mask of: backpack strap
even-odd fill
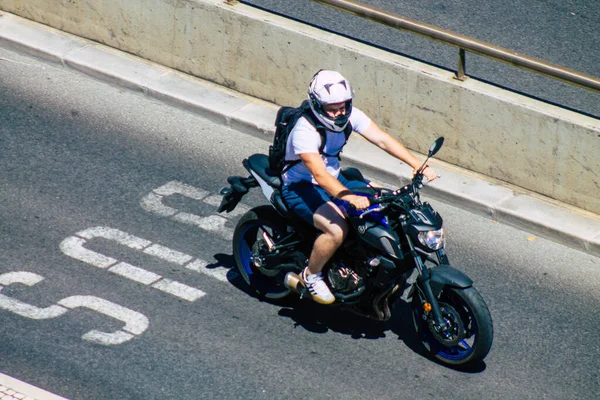
[[[296,159],[298,160],[286,160],[284,161],[284,165],[280,173],[281,174],[283,174],[291,168],[302,161],[301,159]]]
[[[329,154],[324,151],[326,144],[327,137],[326,136],[326,127],[322,124],[315,118],[307,99],[302,103],[301,108],[303,112],[302,114],[315,128],[321,137],[321,144],[319,149],[319,153],[328,157],[336,157],[341,160],[340,154],[342,150],[336,154]],[[349,122],[344,130],[345,140],[344,145],[342,145],[342,149],[346,144],[353,130],[353,128]]]
[[[319,153],[328,157],[337,157],[340,161],[341,159],[340,155],[350,136],[353,130],[352,126],[349,122],[344,130],[345,140],[344,145],[342,145],[342,149],[336,154],[329,154],[324,151],[326,144],[327,137],[326,133],[326,129],[323,124],[322,124],[316,120],[308,102],[308,100],[304,100],[300,107],[302,111],[301,115],[307,119],[311,125],[313,125],[321,137],[321,144],[319,148]],[[301,162],[301,160],[296,160],[284,161],[284,166],[282,169],[281,174],[282,174],[297,164]]]

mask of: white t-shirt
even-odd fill
[[[301,117],[290,133],[286,146],[286,152],[285,161],[291,161],[300,159],[299,155],[305,153],[319,153],[319,149],[321,144],[321,136],[316,129],[305,117]],[[317,183],[308,169],[303,162],[296,164],[285,172],[283,176],[284,185],[305,180]],[[345,137],[344,132],[337,132],[326,130],[326,144],[323,150],[326,154],[337,155],[345,143]],[[371,124],[371,119],[363,112],[353,106],[349,120],[353,130],[362,135]],[[323,154],[321,154],[326,166],[326,171],[336,178],[339,174],[340,168],[339,160],[337,156],[328,157]]]

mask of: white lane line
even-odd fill
[[[113,273],[137,282],[141,283],[145,285],[149,285],[156,282],[162,278],[162,276],[124,262],[121,262],[108,269],[109,271]]]
[[[144,253],[154,256],[166,261],[174,263],[179,265],[183,265],[193,259],[193,257],[186,254],[166,247],[158,244],[153,244],[144,250]]]
[[[79,232],[72,236],[63,240],[60,246],[63,253],[73,258],[99,268],[106,269],[110,272],[183,299],[189,301],[194,301],[206,295],[204,291],[167,279],[160,275],[149,271],[143,268],[126,263],[85,248],[87,241],[96,238],[102,238],[114,241],[119,244],[138,250],[167,262],[183,266],[188,269],[214,277],[227,283],[227,270],[222,268],[216,269],[205,268],[209,263],[186,254],[112,228],[104,227],[93,227]],[[231,274],[231,279],[235,278],[236,274]]]
[[[109,227],[93,227],[76,233],[76,237],[71,237],[64,240],[60,246],[62,252],[76,259],[101,268],[105,267],[110,261],[112,265],[119,261],[84,248],[85,240],[77,240],[77,236],[84,239],[104,238],[137,250],[145,251],[168,262],[176,261],[191,260],[192,257],[159,245],[152,247],[153,243],[149,241]],[[165,292],[188,301],[202,297],[205,293],[198,289],[181,284],[173,286],[168,284],[156,286],[154,283],[164,278],[160,275],[152,273],[142,268],[125,263],[121,263],[107,269],[108,271]],[[169,288],[169,290],[163,290],[163,286]],[[105,262],[98,264],[98,259]]]
[[[89,331],[82,336],[84,340],[103,345],[113,345],[123,343],[143,333],[149,326],[149,320],[142,314],[98,297],[92,296],[72,296],[58,301],[56,305],[45,308],[40,308],[32,305],[9,297],[0,293],[0,308],[24,317],[35,320],[56,318],[75,308],[84,307],[124,322],[125,326],[119,331],[110,333],[94,330]],[[43,277],[34,273],[23,271],[17,271],[0,274],[0,283],[5,286],[17,283],[32,286],[42,281]],[[0,286],[0,291],[5,287]]]
[[[166,293],[172,294],[185,300],[192,302],[204,296],[206,293],[200,290],[187,286],[176,281],[173,281],[165,278],[155,283],[151,286]]]

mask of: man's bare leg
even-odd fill
[[[333,202],[328,202],[317,209],[313,217],[314,226],[318,229],[323,232],[315,241],[308,263],[307,270],[307,274],[315,274],[321,272],[324,266],[343,242],[348,230],[347,222],[340,209]]]

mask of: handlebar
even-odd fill
[[[413,181],[412,182],[416,187],[420,189],[427,185],[429,182],[428,178],[424,175],[421,172],[413,177]]]
[[[421,173],[421,174],[417,175],[414,177],[413,178],[413,183],[417,185],[420,188],[427,185],[430,182],[426,176]],[[437,175],[437,178],[440,178],[440,175]],[[420,179],[418,176],[420,175]]]
[[[359,219],[361,219],[365,217],[365,216],[374,212],[379,212],[384,210],[387,206],[388,205],[380,205],[379,207],[369,208],[365,211],[363,212],[359,215]]]
[[[382,211],[392,204],[399,206],[404,209],[408,209],[415,198],[419,199],[419,189],[431,182],[421,173],[419,173],[413,177],[411,183],[406,185],[399,189],[392,191],[393,190],[383,188],[380,190],[381,194],[376,197],[368,196],[370,203],[369,207],[363,210],[357,210],[349,203],[342,200],[338,200],[345,206],[347,210],[351,210],[354,215],[362,219],[365,216],[374,213]]]

